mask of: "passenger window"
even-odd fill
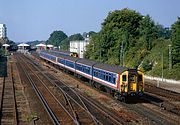
[[[109,76],[109,82],[113,82],[111,80],[111,76]]]
[[[135,81],[135,76],[134,75],[130,75],[129,78],[130,81]]]
[[[142,75],[139,75],[139,81],[142,81],[143,80]]]
[[[115,78],[113,78],[113,83],[115,83]]]
[[[126,75],[123,75],[122,77],[122,81],[128,81],[126,79]]]

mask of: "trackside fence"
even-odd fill
[[[151,80],[163,83],[167,83],[176,84],[180,84],[180,80],[177,81],[172,79],[166,79],[158,77],[154,77],[145,75],[145,79],[147,80]]]

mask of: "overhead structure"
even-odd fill
[[[42,43],[36,45],[37,49],[37,51],[44,50],[46,50],[46,45]]]
[[[1,46],[5,47],[9,47],[11,45],[7,44],[4,44]]]
[[[25,43],[21,43],[23,44],[19,44],[18,47],[18,52],[25,53],[27,53],[29,48],[30,48],[30,45],[29,45]]]
[[[47,47],[52,48],[53,46],[54,45],[48,44]]]
[[[46,47],[46,45],[41,43],[39,44],[37,44],[36,47]]]
[[[26,47],[31,46],[25,43],[21,43],[23,44],[19,44],[18,47]]]
[[[6,56],[8,52],[6,51],[8,51],[7,48],[11,45],[7,44],[5,44],[1,45],[5,48],[5,54]]]
[[[47,47],[47,49],[52,50],[54,46],[50,44],[48,44]]]

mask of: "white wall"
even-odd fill
[[[0,38],[6,37],[6,28],[5,24],[0,24]]]
[[[163,77],[163,81],[162,80],[162,78],[158,77],[146,76],[145,74],[145,79],[159,81],[164,82],[167,83],[176,84],[180,84],[180,81],[178,81],[170,79],[164,79]]]
[[[82,58],[84,57],[84,53],[86,50],[86,45],[89,44],[89,40],[84,40],[82,41],[70,41],[70,52],[74,52],[78,53],[79,57]]]

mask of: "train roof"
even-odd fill
[[[64,59],[67,59],[74,62],[80,59],[75,57],[69,56],[63,56]],[[62,57],[60,54],[59,57]]]
[[[58,57],[62,58],[67,59],[74,62],[76,61],[78,63],[82,63],[89,66],[93,66],[94,68],[98,68],[104,70],[105,70],[116,73],[121,73],[128,70],[132,70],[126,67],[123,67],[116,65],[107,64],[91,60],[87,59],[77,58],[69,56],[61,55],[59,54],[46,51],[43,52],[45,52]]]
[[[94,64],[99,63],[99,62],[88,59],[82,59],[81,57],[78,61],[77,59],[77,63],[82,63],[89,66],[93,66]]]
[[[62,51],[56,50],[50,50],[50,52],[53,52],[63,54],[70,55],[72,53],[68,51],[64,51],[60,50]]]
[[[56,53],[52,51],[47,52],[49,51],[42,51],[45,52],[54,56],[62,58],[67,59],[74,62],[80,58],[70,57],[72,56],[61,55],[60,53]]]
[[[101,63],[98,63],[94,65],[94,68],[97,68],[109,71],[117,73],[121,73],[125,71],[130,70],[126,67],[122,67],[117,65],[113,65]]]

